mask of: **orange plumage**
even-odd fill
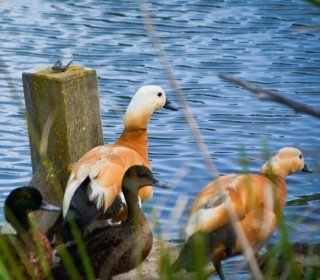
[[[282,213],[286,200],[287,193],[285,180],[287,176],[293,173],[301,171],[307,171],[302,154],[298,149],[286,147],[282,149],[261,168],[260,174],[233,174],[220,177],[211,182],[197,195],[192,206],[186,230],[187,243],[182,250],[179,257],[172,267],[176,270],[183,268],[191,269],[189,256],[199,238],[205,239],[207,257],[212,260],[217,271],[223,280],[223,275],[220,265],[220,261],[225,258],[243,252],[239,239],[235,233],[228,207],[230,207],[251,247],[257,253],[273,233],[277,226],[279,217]]]
[[[150,169],[152,169],[148,159],[148,150],[147,127],[153,112],[161,108],[176,109],[166,100],[166,95],[163,89],[157,86],[143,86],[137,92],[130,102],[125,115],[124,130],[120,137],[115,143],[104,146],[99,146],[91,150],[82,157],[74,166],[67,184],[63,204],[63,214],[65,219],[68,212],[71,208],[79,222],[78,224],[80,228],[84,228],[97,218],[105,213],[113,204],[117,196],[121,195],[121,185],[122,179],[127,169],[133,165],[144,165]],[[138,192],[142,202],[146,200],[152,196],[152,186],[145,186]],[[113,208],[112,216],[118,215]]]

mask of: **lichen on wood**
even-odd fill
[[[78,160],[81,156],[94,147],[103,144],[103,140],[96,70],[74,65],[70,67],[64,72],[56,73],[49,67],[38,70],[23,73],[23,83],[26,107],[26,111],[33,171],[34,176],[30,183],[40,190],[46,200],[57,205],[61,204],[63,192],[70,173],[72,164]],[[46,140],[48,141],[46,151],[40,151],[41,137],[48,118],[54,114],[54,119]],[[56,220],[46,212],[40,212],[38,219],[41,229],[47,231]]]

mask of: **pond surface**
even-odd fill
[[[319,109],[320,69],[320,10],[302,1],[263,1],[259,0],[237,1],[164,1],[149,1],[154,24],[180,86],[183,90],[191,110],[195,117],[219,174],[244,171],[240,161],[242,151],[246,152],[251,172],[257,172],[264,161],[262,152],[266,147],[273,153],[283,146],[295,146],[302,150],[309,166],[315,170],[319,170],[320,132],[320,120],[296,113],[290,109],[278,104],[260,101],[247,92],[224,82],[218,78],[218,73],[232,74]],[[11,189],[27,184],[32,176],[21,76],[22,72],[53,64],[58,57],[66,62],[72,59],[75,64],[92,68],[98,71],[103,130],[105,143],[114,142],[123,129],[122,119],[130,98],[142,84],[157,84],[165,88],[170,99],[178,103],[167,79],[167,75],[144,27],[139,2],[125,1],[50,1],[32,0],[28,1],[0,1],[0,159],[0,195],[1,205]],[[149,128],[149,152],[155,174],[162,180],[173,184],[175,188],[169,191],[156,191],[154,197],[143,206],[148,215],[156,218],[166,239],[178,239],[185,223],[192,199],[202,187],[210,181],[210,175],[181,111],[177,112],[162,110],[153,115]],[[291,206],[286,208],[287,220],[293,228],[292,238],[306,240],[315,239],[319,241],[320,202],[316,200],[304,206]],[[314,175],[296,174],[288,179],[288,200],[301,196],[320,193],[320,176],[318,171]],[[231,259],[226,269],[231,276],[233,264],[240,260]],[[3,222],[3,209],[0,207],[0,217]],[[242,272],[243,278],[247,277],[246,272]],[[178,212],[183,208],[182,217]]]

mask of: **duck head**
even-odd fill
[[[24,230],[28,231],[30,227],[28,216],[27,216],[29,212],[35,211],[41,209],[52,211],[58,211],[62,210],[59,207],[49,204],[44,201],[40,192],[36,188],[32,187],[21,187],[13,190],[8,196],[5,201],[4,206],[4,211],[6,220],[18,231]]]
[[[157,110],[164,108],[171,110],[178,110],[178,108],[171,104],[168,100],[165,92],[161,87],[153,85],[148,85],[140,87],[133,97],[127,109],[125,116],[125,129],[146,129],[149,121],[153,113]]]
[[[124,176],[122,184],[124,188],[128,190],[133,193],[138,193],[139,189],[145,186],[151,185],[155,187],[164,188],[171,188],[166,184],[161,183],[156,179],[155,179],[152,172],[146,166],[140,165],[134,165],[129,168],[126,172]]]
[[[291,147],[286,147],[279,150],[267,163],[262,166],[260,173],[263,174],[271,174],[274,176],[280,176],[284,178],[291,174],[299,172],[312,172],[308,168],[304,161],[303,153],[298,149]]]

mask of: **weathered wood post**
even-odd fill
[[[23,73],[22,77],[26,108],[26,112],[32,161],[33,177],[30,184],[39,189],[47,201],[56,205],[61,205],[63,192],[70,173],[72,164],[78,160],[81,156],[94,147],[103,144],[103,138],[101,122],[97,78],[95,70],[77,66],[71,66],[65,72],[55,73],[50,67],[35,71]],[[39,211],[36,216],[36,220],[40,228],[46,232],[56,221],[58,215],[50,212]]]

